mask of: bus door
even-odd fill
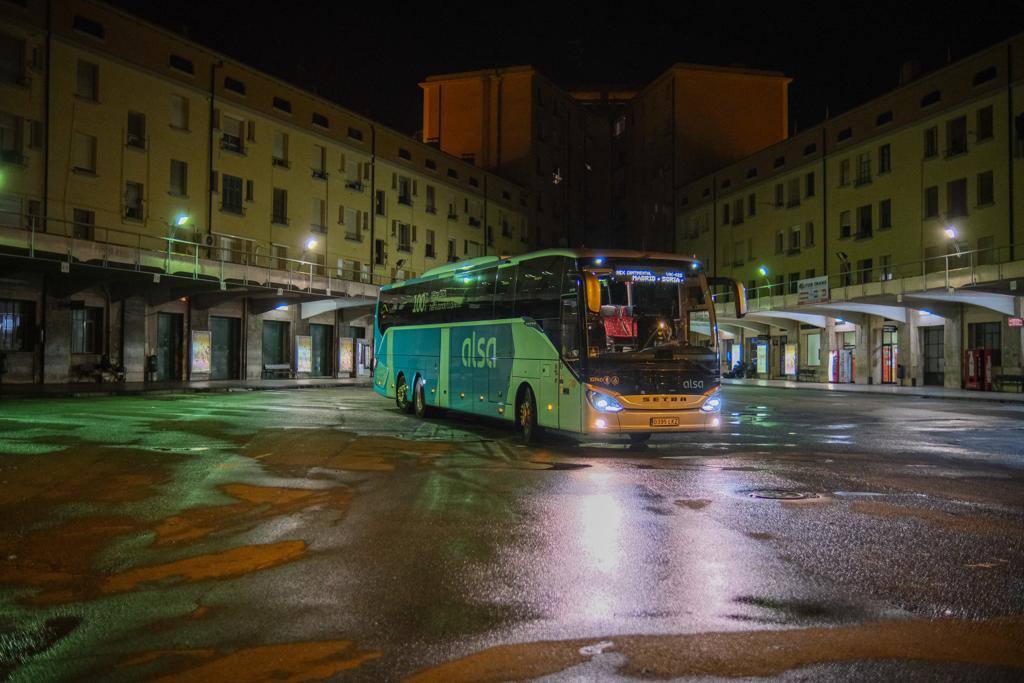
[[[575,262],[569,261],[565,270],[560,305],[560,350],[561,360],[558,364],[557,390],[558,412],[558,424],[560,429],[577,432],[581,431],[582,413],[582,388],[578,378],[581,359],[581,351],[580,294],[579,289],[580,275],[575,266]]]

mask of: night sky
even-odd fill
[[[492,2],[464,6],[439,2],[429,15],[421,2],[404,11],[398,3],[370,2],[320,3],[312,2],[268,3],[195,0],[155,3],[150,0],[114,0],[114,4],[202,43],[412,135],[420,126],[421,96],[417,83],[427,74],[531,63],[560,84],[645,84],[675,61],[782,70],[795,79],[790,89],[790,125],[802,130],[823,120],[826,110],[836,114],[895,87],[900,63],[914,58],[930,70],[1024,30],[1024,0],[955,2],[947,4],[901,3],[811,3],[803,5],[761,2],[752,10],[721,2],[699,5],[681,1],[650,15],[629,13],[643,4],[618,3],[616,13],[596,9],[597,4],[580,3],[574,8]]]

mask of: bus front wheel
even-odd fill
[[[630,433],[628,436],[631,443],[636,444],[640,444],[645,443],[650,440],[652,433]]]
[[[396,383],[396,406],[401,412],[408,413],[412,411],[412,404],[409,400],[408,395],[408,388],[404,373],[398,376]]]
[[[517,408],[517,421],[523,441],[528,444],[536,443],[539,439],[541,434],[541,429],[537,423],[537,415],[536,402],[532,390],[527,386],[522,391]]]

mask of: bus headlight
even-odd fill
[[[719,412],[721,408],[721,399],[719,393],[715,392],[710,395],[701,406],[701,410],[708,413]]]
[[[616,399],[609,395],[593,390],[587,390],[587,397],[592,406],[599,412],[608,413],[616,413],[622,411],[623,407]]]

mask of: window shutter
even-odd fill
[[[253,201],[254,193],[254,180],[246,180],[246,201]]]
[[[213,113],[213,120],[212,125],[215,130],[220,130],[220,109],[215,109]]]
[[[418,185],[416,180],[414,179],[412,182],[412,196],[417,196],[418,190]]]
[[[365,211],[363,213],[362,211],[363,223],[363,229],[369,229],[369,212]]]
[[[344,224],[344,207],[343,205],[339,205],[338,222],[340,224]]]
[[[411,241],[415,243],[415,242],[419,241],[417,239],[417,227],[414,223],[414,225],[412,225],[412,234]]]
[[[255,121],[251,120],[247,122],[247,137],[248,141],[255,142]]]
[[[392,189],[397,189],[397,175],[396,173],[392,173]]]
[[[214,171],[211,171],[210,176],[210,180],[211,192],[215,193],[219,191],[218,188],[218,172]]]

